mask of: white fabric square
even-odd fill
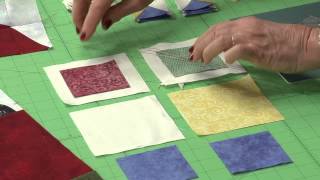
[[[0,105],[5,105],[11,108],[15,111],[19,111],[23,109],[14,101],[6,94],[0,89]]]
[[[48,37],[45,29],[42,23],[40,15],[38,9],[37,5],[36,0],[7,0],[0,2],[0,24],[9,26],[19,32],[36,42],[51,49],[52,45]]]
[[[71,105],[79,105],[96,101],[109,99],[121,97],[150,91],[148,87],[142,78],[136,70],[130,61],[126,54],[122,53],[117,55],[106,57],[97,58],[88,60],[77,61],[69,63],[57,65],[50,66],[44,68],[52,84],[58,95],[64,103]],[[74,97],[60,72],[63,70],[94,65],[101,64],[115,60],[120,70],[130,86],[129,88],[128,88],[101,93],[80,97]]]
[[[168,114],[165,111],[155,96],[148,96],[140,99],[89,109],[70,113],[71,117],[83,136],[90,149],[95,156],[117,153],[130,150],[177,140],[184,139],[184,137]]]
[[[157,53],[157,52],[170,49],[174,49],[187,47],[191,47],[197,39],[192,39],[187,41],[175,43],[160,43],[153,46],[149,48],[139,50],[149,66],[153,71],[159,79],[161,81],[161,85],[166,85],[164,86],[175,84],[179,84],[183,85],[185,83],[203,80],[223,76],[229,74],[239,74],[247,72],[238,62],[231,64],[225,64],[227,68],[223,68],[214,70],[210,70],[198,73],[183,75],[185,76],[175,77],[171,72],[161,60]],[[224,55],[220,53],[219,57],[225,62]]]

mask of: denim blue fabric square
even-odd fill
[[[119,158],[117,161],[121,168],[124,172],[129,180],[186,180],[193,179],[198,177],[183,156],[176,146],[172,146],[164,148],[139,154],[128,156],[123,158]]]
[[[274,166],[282,164],[291,163],[292,161],[272,136],[269,132],[263,132],[255,134],[241,137],[218,142],[211,143],[211,146],[221,159],[232,174],[250,171]]]

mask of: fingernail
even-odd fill
[[[190,49],[189,47],[189,53],[192,53],[194,49],[193,45]]]
[[[103,23],[103,27],[105,30],[109,29],[113,22],[108,18],[104,19]]]
[[[189,58],[190,61],[193,61],[194,55],[191,55]]]
[[[80,32],[77,26],[76,28],[76,33],[79,34]]]
[[[84,41],[86,37],[86,33],[82,32],[80,36],[80,40],[83,41]]]

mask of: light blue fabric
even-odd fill
[[[282,164],[291,163],[292,161],[272,136],[269,132],[263,132],[255,134],[227,140],[218,142],[211,143],[212,147],[229,170],[232,174],[250,171],[274,166]]]
[[[187,180],[194,179],[198,177],[180,152],[176,146],[172,146],[164,148],[139,154],[133,155],[118,159],[118,163],[126,175],[129,180]]]

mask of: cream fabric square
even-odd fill
[[[71,117],[83,136],[90,149],[95,156],[117,153],[134,149],[168,142],[183,139],[184,137],[177,127],[174,122],[165,111],[155,96],[148,96],[140,99],[89,109],[70,113]]]

